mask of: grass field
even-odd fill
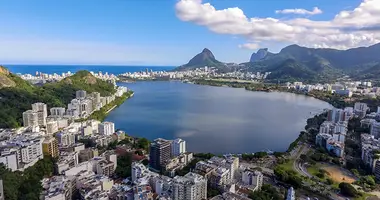
[[[288,162],[278,165],[281,167],[282,167],[287,170],[293,170],[293,166],[294,160],[290,159],[292,160],[289,160]]]

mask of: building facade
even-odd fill
[[[173,182],[172,189],[173,191],[172,196],[173,200],[200,200],[207,199],[207,180],[203,177],[200,175],[191,172],[182,177],[180,176],[173,177]]]
[[[186,152],[186,142],[183,140],[179,138],[172,141],[172,147],[171,145],[172,151],[172,156],[179,156],[181,154]]]
[[[100,123],[98,128],[99,130],[99,134],[110,136],[115,132],[115,127],[114,123],[110,122],[102,122],[104,123]]]
[[[58,141],[53,137],[49,138],[47,138],[43,141],[42,146],[44,156],[50,156],[54,158],[58,157],[59,156]]]
[[[154,169],[157,170],[161,170],[167,161],[170,160],[171,156],[171,141],[160,138],[158,138],[153,141],[150,146],[150,151],[149,158],[150,156],[149,162],[149,166]]]

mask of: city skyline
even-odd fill
[[[269,2],[236,0],[236,1],[167,0],[163,1],[121,1],[109,3],[82,1],[47,2],[43,0],[30,2],[21,0],[0,2],[0,23],[4,28],[0,34],[0,44],[5,47],[0,52],[0,60],[5,64],[78,64],[133,65],[164,65],[177,66],[185,63],[193,56],[206,47],[210,49],[219,61],[240,63],[248,61],[251,54],[259,48],[268,48],[273,52],[278,52],[281,48],[294,43],[310,47],[328,47],[342,49],[371,45],[379,42],[378,24],[380,9],[375,0],[356,0],[336,1],[333,5],[327,0],[316,2],[298,1],[273,1]]]

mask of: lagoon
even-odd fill
[[[306,124],[308,118],[332,106],[327,103],[314,98],[290,93],[274,92],[254,92],[239,88],[218,87],[189,84],[173,81],[157,81],[151,82],[119,83],[119,85],[126,86],[135,91],[134,96],[115,109],[107,116],[106,121],[114,122],[116,128],[126,131],[129,135],[147,138],[151,140],[159,137],[167,139],[181,138],[187,141],[187,150],[194,152],[209,152],[217,154],[228,153],[246,153],[266,150],[279,151],[285,151],[291,142],[295,140]]]

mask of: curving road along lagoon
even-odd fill
[[[106,120],[115,123],[116,128],[124,130],[129,134],[134,136],[145,137],[151,140],[160,137],[168,139],[181,138],[187,141],[187,151],[200,152],[209,152],[217,154],[226,153],[238,153],[255,152],[264,150],[285,151],[291,142],[295,140],[306,124],[306,119],[332,106],[327,103],[311,97],[289,93],[274,92],[268,93],[247,91],[243,89],[186,84],[179,82],[137,82],[135,83],[119,83],[134,90],[135,95],[110,113]]]

